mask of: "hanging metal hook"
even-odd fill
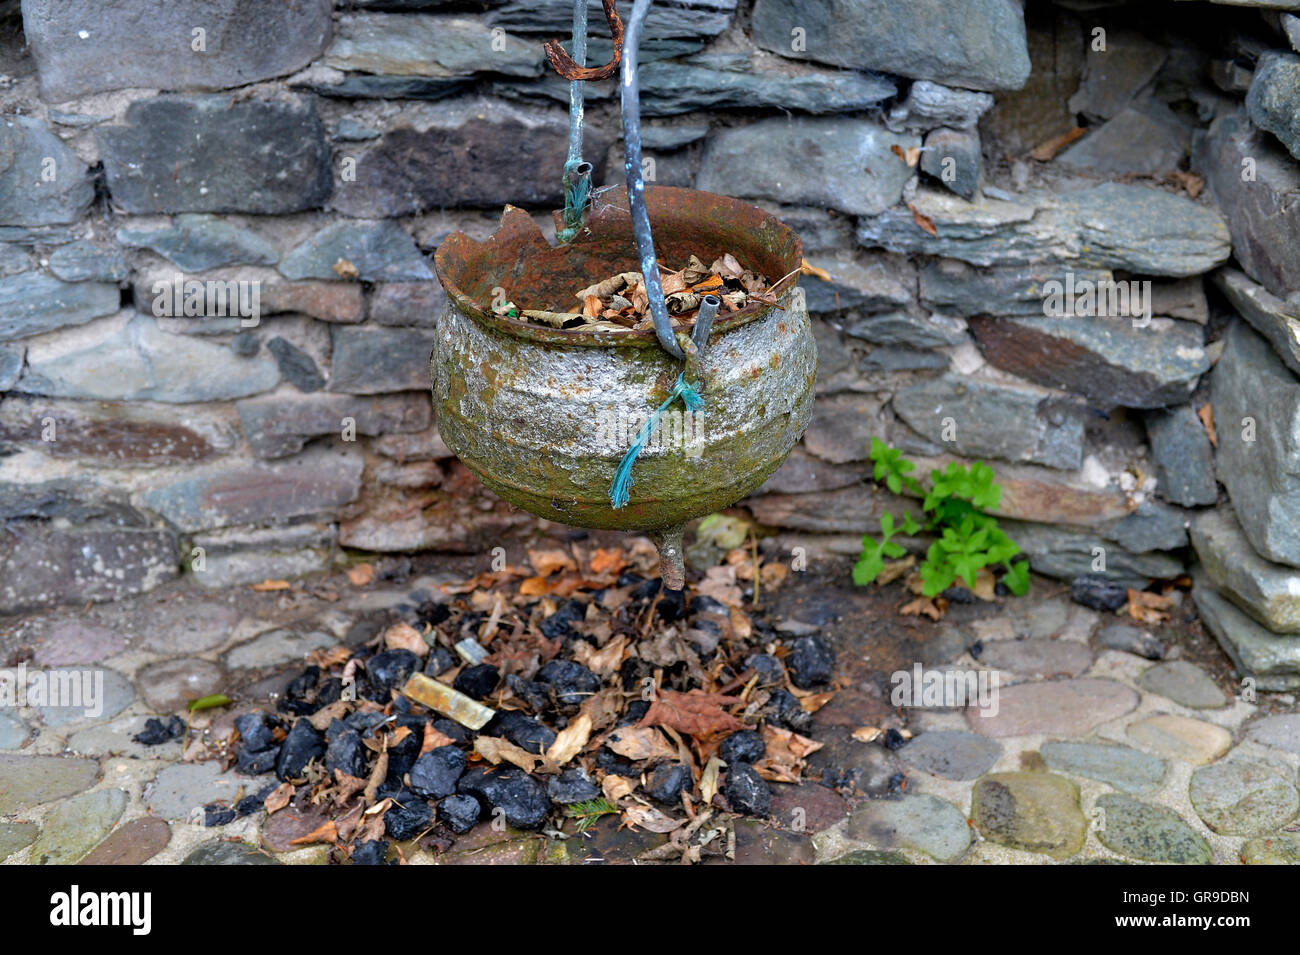
[[[622,54],[624,42],[624,28],[615,5],[615,0],[602,0],[603,10],[610,29],[613,42],[613,54],[610,62],[600,67],[586,67],[569,56],[564,50],[559,40],[551,39],[544,44],[545,55],[552,66],[562,77],[571,81],[608,79],[617,72]],[[584,37],[586,13],[585,5],[582,13]],[[578,25],[575,15],[575,32]]]
[[[645,185],[642,173],[642,148],[637,71],[638,50],[642,28],[652,0],[636,0],[627,28],[622,60],[622,114],[628,201],[633,231],[648,299],[648,305],[659,342],[670,355],[684,360],[687,356],[677,342],[666,307],[645,199]]]

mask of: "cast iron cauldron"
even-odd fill
[[[580,307],[573,293],[615,273],[639,269],[624,188],[615,186],[597,193],[581,234],[569,244],[552,248],[528,213],[507,205],[497,232],[481,243],[459,232],[439,244],[436,271],[448,296],[431,359],[434,404],[441,435],[448,446],[496,495],[540,517],[579,527],[651,532],[660,547],[664,581],[676,590],[684,584],[680,533],[685,522],[729,506],[757,489],[783,461],[806,428],[811,414],[817,355],[802,294],[787,282],[778,307],[756,303],[719,316],[699,367],[698,391],[704,399],[685,440],[652,441],[635,461],[629,504],[615,510],[608,490],[636,425],[665,399],[684,365],[659,346],[653,331],[610,332],[542,327],[494,314],[490,304],[502,295],[522,308],[570,312]],[[653,187],[645,192],[660,263],[679,268],[692,253],[707,263],[727,252],[773,281],[800,267],[801,241],[789,228],[761,209],[722,196],[672,187]]]

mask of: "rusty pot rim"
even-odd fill
[[[520,261],[526,254],[554,255],[591,240],[595,236],[618,231],[632,235],[625,186],[609,186],[592,194],[602,200],[597,211],[589,215],[579,236],[566,246],[552,246],[527,210],[506,204],[497,230],[481,242],[460,231],[450,235],[440,243],[434,255],[437,278],[458,309],[484,327],[532,342],[580,347],[660,347],[654,329],[616,331],[552,328],[495,314],[461,289],[450,276],[466,269],[475,259],[490,254],[495,246]],[[646,187],[646,202],[654,226],[656,215],[681,210],[697,215],[708,207],[736,221],[749,223],[745,231],[755,234],[761,228],[773,228],[792,244],[785,275],[803,263],[802,239],[775,215],[754,205],[733,198],[697,190],[668,186]],[[711,338],[753,322],[781,307],[759,303],[745,307],[714,322]],[[784,302],[799,283],[798,273],[778,297]],[[553,212],[558,228],[562,225],[562,212]]]

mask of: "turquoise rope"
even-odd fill
[[[571,176],[582,160],[573,160],[565,163],[566,178],[569,183],[565,190],[565,203],[564,216],[566,227],[557,233],[557,239],[564,244],[570,241],[578,234],[584,213],[590,198],[590,179]]]
[[[614,509],[622,509],[629,501],[631,488],[634,483],[631,472],[635,461],[645,445],[664,412],[680,397],[683,401],[688,411],[695,411],[702,407],[704,401],[694,387],[686,382],[682,373],[677,379],[668,397],[649,418],[639,431],[637,437],[621,461],[609,491],[609,498]]]

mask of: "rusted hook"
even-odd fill
[[[586,81],[608,79],[616,74],[622,57],[624,28],[615,5],[615,0],[602,0],[603,10],[610,29],[613,42],[613,55],[610,62],[601,67],[586,67],[579,64],[566,53],[559,40],[550,40],[545,43],[544,49],[548,60],[554,69],[564,78],[571,81]]]

